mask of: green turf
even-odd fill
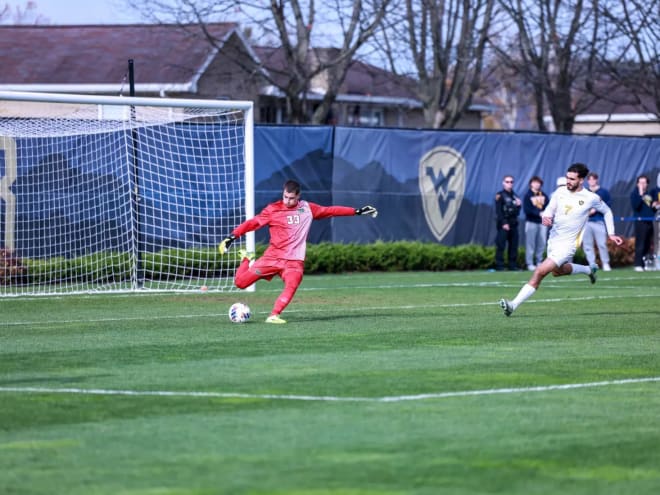
[[[503,316],[497,302],[500,297],[513,298],[529,274],[512,272],[355,274],[307,277],[284,316],[290,322],[281,326],[262,323],[281,287],[280,282],[259,283],[256,293],[102,295],[3,299],[0,327],[0,494],[314,494],[658,494],[660,481],[660,272],[638,273],[623,269],[601,274],[593,287],[584,275],[546,280],[540,290],[509,319]],[[254,312],[250,323],[230,324],[225,312],[236,299],[248,302]],[[551,388],[563,384],[586,384],[580,388]]]

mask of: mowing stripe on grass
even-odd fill
[[[93,318],[70,320],[34,321],[36,320],[26,321],[0,322],[0,326],[4,327],[27,326],[38,324],[46,324],[57,325],[86,322],[91,323],[125,321],[142,321],[211,318],[226,318],[228,314],[224,311],[220,313],[164,315],[157,316],[153,315],[120,317],[104,318]],[[435,308],[451,308],[485,306],[497,306],[496,314],[500,315],[499,304],[496,300],[486,302],[455,303],[437,304],[424,304],[418,305],[410,304],[391,306],[360,306],[343,308],[348,312],[363,312],[367,310],[387,311],[412,310]],[[525,304],[550,303],[616,299],[620,300],[621,296],[596,295],[583,297],[530,299]],[[334,309],[313,308],[297,309],[293,307],[286,310],[287,315],[302,312],[309,314],[324,313],[334,311]],[[625,298],[658,298],[658,293],[649,294],[627,294]],[[257,312],[253,314],[268,314],[270,310]]]
[[[431,393],[411,395],[372,397],[351,397],[275,394],[259,394],[224,392],[166,391],[150,391],[98,389],[62,388],[30,387],[0,387],[0,392],[9,393],[44,394],[66,394],[145,397],[149,396],[164,397],[234,398],[272,400],[331,402],[371,402],[390,403],[459,397],[505,394],[515,394],[579,389],[652,382],[660,382],[660,377],[645,377],[641,378],[624,379],[604,381],[514,388],[504,388]]]

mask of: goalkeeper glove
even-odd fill
[[[358,215],[371,215],[374,219],[378,214],[378,212],[376,208],[372,206],[368,205],[363,207],[355,209],[355,214]]]
[[[225,254],[226,253],[228,249],[236,238],[233,234],[231,234],[228,236],[219,244],[218,249],[221,254]]]

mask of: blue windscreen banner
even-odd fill
[[[638,175],[648,175],[653,185],[660,170],[660,139],[524,133],[503,133],[339,127],[313,127],[318,142],[311,139],[302,140],[296,135],[310,131],[308,127],[257,127],[256,131],[255,161],[257,210],[281,196],[281,185],[287,177],[298,180],[302,186],[304,198],[315,202],[359,207],[368,204],[378,207],[379,215],[374,221],[339,218],[318,221],[329,226],[320,236],[310,236],[311,243],[321,241],[366,243],[378,241],[415,240],[449,245],[474,244],[493,245],[496,231],[494,201],[504,175],[514,175],[516,193],[522,197],[527,190],[530,178],[536,175],[542,178],[546,194],[554,191],[557,178],[564,175],[570,163],[581,162],[600,175],[600,185],[610,191],[615,219],[631,216],[630,197]],[[632,223],[616,220],[616,230],[626,236],[632,235]],[[273,168],[279,167],[274,184]]]
[[[1,247],[15,251],[19,257],[38,258],[56,257],[71,258],[101,252],[157,251],[166,248],[190,248],[214,246],[228,233],[227,218],[240,218],[243,214],[245,173],[243,160],[244,136],[234,128],[220,123],[189,123],[168,126],[167,140],[162,140],[165,133],[161,126],[148,126],[134,131],[126,130],[64,136],[0,138],[0,168],[2,172],[0,193]],[[237,152],[227,153],[228,145]]]
[[[6,166],[2,179],[8,183],[0,203],[3,215],[1,238],[3,248],[13,249],[22,257],[36,258],[49,257],[74,257],[101,251],[130,251],[131,223],[130,185],[126,177],[125,156],[125,140],[121,133],[94,134],[42,138],[36,137],[12,139],[12,171],[11,178]],[[6,146],[1,153],[6,164],[9,159]],[[5,217],[9,211],[14,220],[10,227]],[[13,228],[14,236],[6,236],[7,228]],[[104,149],[101,159],[93,150]]]
[[[256,126],[255,131],[255,207],[257,212],[269,203],[282,198],[283,184],[288,180],[295,180],[301,184],[305,199],[324,205],[332,205],[334,192],[333,181],[333,128],[325,126],[294,127],[286,126]],[[322,220],[313,223],[309,235],[309,242],[333,241],[332,220]],[[268,229],[261,229],[255,233],[256,242],[268,242]]]
[[[495,236],[494,198],[506,173],[514,176],[517,195],[524,196],[530,178],[536,174],[544,180],[544,190],[550,194],[570,163],[582,162],[600,175],[600,184],[610,191],[615,219],[633,217],[629,197],[638,175],[648,175],[653,186],[660,171],[660,139],[523,133],[480,132],[317,126],[255,126],[255,211],[281,198],[283,183],[290,178],[301,183],[303,198],[323,205],[374,206],[379,210],[378,218],[337,218],[315,221],[309,235],[309,242],[365,243],[400,240],[434,242],[450,245],[471,244],[493,245]],[[224,163],[232,182],[222,180],[215,152],[228,136],[222,126],[191,125],[172,131],[166,144],[142,130],[132,137],[123,132],[49,138],[0,138],[0,239],[6,239],[8,219],[13,218],[11,236],[19,255],[30,257],[60,256],[71,257],[103,250],[130,251],[137,236],[140,249],[214,246],[230,231],[226,218],[241,218],[242,211],[233,211],[243,190],[230,185],[242,180],[242,163]],[[632,236],[632,221],[616,221],[617,232]],[[257,232],[257,242],[268,242],[267,228]],[[137,150],[132,163],[126,162],[133,144]],[[137,189],[140,200],[136,213],[133,191]],[[11,199],[12,214],[6,214]],[[186,187],[185,200],[179,192]]]

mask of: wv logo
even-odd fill
[[[419,165],[419,185],[425,217],[431,231],[438,241],[442,240],[453,226],[455,222],[464,196],[465,188],[466,164],[462,155],[451,147],[441,146],[433,149],[425,154],[421,159]]]
[[[456,174],[456,168],[452,167],[449,171],[446,177],[441,170],[437,176],[435,171],[431,166],[426,166],[426,175],[431,179],[438,198],[438,205],[443,217],[444,216],[450,201],[456,198],[456,192],[448,190],[449,186],[449,180]]]

